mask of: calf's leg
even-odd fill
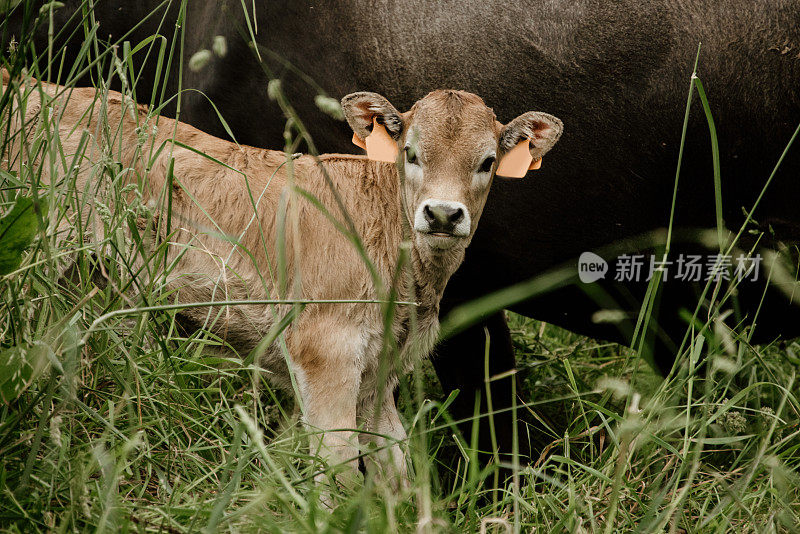
[[[388,482],[392,488],[396,490],[409,485],[407,461],[404,449],[404,443],[407,437],[406,433],[399,416],[394,399],[393,387],[385,387],[382,399],[376,410],[376,404],[374,396],[369,396],[360,403],[359,412],[365,420],[365,428],[369,433],[360,434],[361,447],[368,452],[371,444],[376,449],[365,456],[365,464],[368,472],[373,473],[376,480]]]
[[[355,430],[357,425],[356,412],[362,372],[357,338],[348,337],[346,328],[331,329],[333,325],[323,320],[316,320],[292,332],[289,348],[302,402],[304,423],[312,434],[310,439],[312,452],[317,454],[327,463],[337,482],[350,487],[358,477],[358,438]],[[320,473],[314,478],[320,485],[328,480],[328,473]]]

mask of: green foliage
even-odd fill
[[[9,402],[17,398],[32,382],[41,372],[47,360],[48,347],[40,342],[30,347],[11,347],[0,352],[0,401]]]
[[[0,275],[5,275],[16,269],[22,261],[22,254],[32,243],[39,228],[39,222],[36,211],[37,204],[31,197],[18,196],[12,209],[0,220]],[[46,209],[40,209],[42,218],[46,215]]]

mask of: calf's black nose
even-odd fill
[[[452,231],[458,223],[462,221],[464,217],[464,212],[462,208],[445,205],[429,204],[423,208],[423,213],[432,231]]]

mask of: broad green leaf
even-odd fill
[[[0,351],[0,401],[8,403],[20,396],[25,390],[41,373],[45,368],[52,351],[50,347],[44,343],[38,342],[30,347],[13,347]]]
[[[0,170],[0,185],[1,183],[4,190],[11,189],[15,186],[21,186],[22,184],[18,178],[17,172],[13,171],[8,171]]]
[[[38,226],[38,222],[34,208],[34,201],[28,197],[18,197],[15,206],[0,221],[0,275],[5,275],[17,268],[21,262],[23,251],[33,242]]]

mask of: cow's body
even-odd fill
[[[558,155],[548,159],[533,180],[496,183],[463,268],[454,277],[442,304],[443,310],[509,284],[526,280],[607,244],[662,227],[668,224],[684,109],[698,43],[703,42],[698,70],[710,99],[720,140],[723,213],[728,228],[738,229],[800,119],[800,4],[789,0],[610,2],[587,0],[523,2],[405,2],[262,2],[256,7],[257,41],[308,74],[329,94],[337,97],[361,86],[383,91],[403,106],[429,89],[448,85],[491,95],[497,116],[504,121],[533,105],[552,110],[571,126]],[[243,39],[244,18],[237,3],[228,3],[226,16],[218,17],[218,3],[188,3],[186,56],[208,45],[213,34],[228,36],[229,56],[214,60],[200,73],[185,73],[184,86],[198,87],[216,103],[239,139],[266,147],[282,141],[279,109],[265,97],[267,78]],[[515,311],[597,337],[629,343],[635,320],[624,324],[596,323],[592,318],[596,310],[615,305],[635,319],[646,283],[599,284],[617,303],[598,302],[575,283],[518,304]],[[696,99],[690,120],[677,199],[676,227],[714,227],[715,213],[708,127]],[[445,389],[462,388],[458,416],[469,416],[473,406],[470,390],[483,390],[484,325],[478,325],[438,350],[437,369]],[[800,237],[796,199],[800,197],[800,149],[790,150],[754,215],[760,229],[774,231],[771,237],[792,243]],[[347,148],[347,128],[319,112],[312,101],[316,91],[265,51],[265,62],[284,80],[294,103],[322,151]],[[656,313],[666,336],[656,340],[660,366],[667,370],[685,328],[676,311],[697,304],[697,285],[669,282]],[[770,340],[776,335],[796,336],[800,325],[797,308],[770,291],[764,301],[754,340]],[[150,10],[152,3],[123,4],[99,3],[102,33],[119,37]],[[212,109],[199,94],[186,93],[180,117],[210,132],[224,133]],[[500,315],[486,320],[492,340],[491,373],[513,366],[507,330]],[[741,290],[741,313],[752,318],[761,301],[761,284]],[[159,18],[153,18],[137,31],[135,41],[155,32]],[[495,408],[511,398],[500,381],[494,396]],[[149,73],[140,86],[149,95]],[[161,32],[170,36],[173,28],[166,24]]]

